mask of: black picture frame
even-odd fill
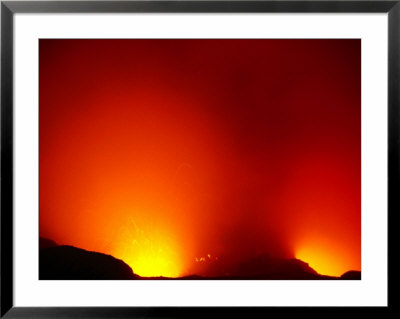
[[[399,121],[400,114],[400,1],[370,1],[366,0],[354,1],[298,1],[259,1],[1,1],[1,239],[1,317],[12,318],[86,318],[183,317],[239,315],[243,317],[252,316],[254,311],[266,314],[274,310],[283,315],[303,316],[307,312],[331,312],[334,316],[339,311],[345,310],[349,315],[356,315],[360,311],[375,315],[377,311],[386,313],[394,307],[392,288],[393,284],[393,254],[389,254],[393,247],[394,224],[392,220],[394,215],[400,211],[399,203],[400,185],[399,155],[400,133]],[[388,307],[348,307],[344,309],[340,307],[281,307],[236,307],[232,308],[220,307],[124,307],[120,308],[104,307],[15,307],[13,300],[13,99],[13,21],[15,13],[102,13],[136,12],[159,12],[180,13],[203,12],[207,13],[218,12],[242,12],[297,13],[301,12],[314,13],[387,13],[388,17],[388,188],[388,213],[388,227],[388,262],[389,266],[388,293]]]

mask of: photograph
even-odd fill
[[[400,126],[400,0],[306,0],[217,0],[31,1],[0,0],[1,105],[0,240],[0,318],[178,318],[300,316],[335,314],[390,316],[394,304],[393,279],[393,217],[400,208]]]
[[[361,280],[361,39],[39,39],[39,260],[39,280]]]

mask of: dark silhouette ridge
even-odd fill
[[[233,266],[227,267],[225,275],[198,276],[194,274],[183,277],[179,279],[188,279],[192,280],[203,279],[230,280],[323,280],[340,279],[337,277],[327,276],[319,274],[306,263],[298,259],[275,258],[267,255],[260,255],[241,262]],[[218,265],[211,265],[213,269],[220,268]],[[212,263],[216,264],[220,261],[212,261]]]
[[[47,248],[54,247],[58,246],[58,244],[52,240],[46,238],[40,237],[39,240],[39,249],[43,249]]]
[[[176,278],[165,277],[161,276],[157,277],[141,277],[135,274],[131,268],[123,261],[115,258],[113,256],[65,245],[59,246],[53,241],[45,238],[40,238],[39,245],[39,280],[130,280],[134,279],[153,280],[361,280],[361,271],[349,271],[338,277],[328,276],[319,274],[305,262],[295,258],[289,259],[271,257],[270,255],[260,255],[230,266],[219,260],[215,260],[211,262],[215,270],[219,270],[219,273],[200,275],[195,273]],[[223,275],[221,271],[225,267]]]
[[[360,271],[356,271],[352,270],[343,274],[340,278],[346,280],[361,280],[361,273]]]
[[[243,279],[288,280],[303,280],[326,279],[339,279],[336,277],[322,275],[318,273],[306,263],[298,259],[292,258],[275,257],[269,254],[261,254],[256,256],[247,258],[240,261],[228,262],[222,258],[216,259],[207,259],[199,264],[195,269],[181,279]],[[203,274],[200,276],[197,274]]]
[[[268,255],[260,255],[244,262],[240,263],[238,267],[234,270],[233,275],[240,276],[244,274],[249,277],[264,277],[269,278],[271,277],[297,279],[312,279],[317,277],[320,275],[306,263],[300,260],[294,258],[290,259],[273,258]]]
[[[124,262],[109,255],[96,252],[92,252],[71,246],[58,246],[41,249],[39,252],[39,279],[50,280],[115,280],[138,279],[141,277],[133,273],[132,269]]]

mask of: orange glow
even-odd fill
[[[337,255],[335,250],[316,244],[317,245],[312,245],[299,249],[295,256],[296,258],[301,260],[309,264],[309,266],[322,275],[334,276],[339,277],[347,271],[349,270],[348,265]]]
[[[71,40],[41,39],[39,43],[39,219],[40,235],[60,243],[112,255],[126,262],[138,275],[175,277],[191,274],[192,269],[218,268],[227,260],[232,263],[263,254],[301,258],[322,274],[340,275],[349,270],[361,269],[361,40],[235,40],[156,40]]]
[[[173,237],[170,236],[166,230],[167,226],[162,227],[154,225],[150,228],[143,228],[138,226],[135,221],[131,218],[120,230],[118,234],[115,238],[117,244],[111,249],[111,254],[127,263],[134,271],[137,274],[144,277],[156,277],[160,276],[169,277],[177,277],[182,275],[183,264],[180,258],[179,247]]]
[[[145,246],[139,251],[135,253],[124,255],[117,252],[115,254],[118,258],[124,261],[134,269],[136,274],[145,277],[156,277],[160,276],[169,277],[178,277],[181,275],[180,266],[166,245],[163,242],[160,246],[152,245],[150,249]]]
[[[124,245],[114,251],[113,255],[123,260],[134,269],[136,274],[146,277],[160,276],[171,277],[179,277],[182,273],[182,267],[178,257],[171,244],[165,237],[161,238],[157,238],[147,237],[149,238],[133,239],[130,246],[129,244]]]

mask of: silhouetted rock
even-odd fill
[[[359,271],[355,271],[351,270],[353,271],[349,271],[343,274],[340,278],[346,280],[361,280],[361,272]]]
[[[139,279],[140,277],[133,273],[132,269],[124,262],[109,255],[88,251],[71,246],[57,246],[41,249],[39,252],[39,279],[58,280],[112,280]]]
[[[46,238],[40,237],[39,240],[39,249],[43,249],[53,247],[58,246],[58,244],[52,240]]]
[[[199,263],[199,267],[192,274],[177,278],[159,277],[141,277],[133,273],[132,269],[123,261],[102,253],[88,251],[71,246],[59,246],[52,240],[40,238],[39,243],[39,279],[44,280],[122,280],[128,279],[185,280],[331,280],[335,279],[348,280],[361,280],[361,271],[348,271],[340,277],[335,277],[320,275],[306,263],[298,259],[274,258],[266,254],[257,256],[238,262],[227,262],[222,259],[211,258]]]
[[[191,275],[187,275],[181,279],[191,279],[195,280],[199,279],[236,280],[328,280],[339,279],[339,277],[325,276],[318,273],[306,263],[298,259],[289,259],[272,257],[267,254],[263,254],[240,261],[230,262],[224,261],[222,257],[217,260],[210,260],[200,263],[203,268],[196,268],[203,271],[197,273],[195,268]],[[196,276],[196,274],[202,274],[202,276]]]
[[[322,279],[329,279],[325,276],[321,276],[306,263],[298,259],[291,259],[273,258],[268,255],[261,255],[243,262],[236,268],[232,274],[237,277],[253,279],[299,280]]]
[[[179,278],[179,279],[188,280],[194,280],[207,279],[206,277],[198,275],[187,275],[189,276],[184,276]]]

